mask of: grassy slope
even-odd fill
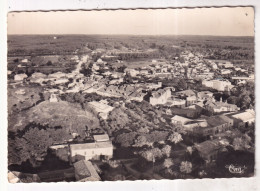
[[[99,126],[99,122],[97,118],[93,114],[88,111],[85,111],[81,109],[80,105],[76,104],[72,104],[67,102],[61,101],[56,103],[52,103],[48,101],[45,101],[33,107],[24,113],[21,113],[14,117],[11,121],[12,124],[9,124],[9,130],[15,131],[18,129],[22,130],[28,123],[35,123],[43,125],[47,125],[50,127],[61,126],[66,128],[70,128],[74,132],[78,132],[77,129],[85,129],[86,125],[91,128],[95,128]]]

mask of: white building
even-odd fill
[[[165,104],[167,101],[171,96],[171,92],[170,88],[163,88],[165,89],[160,89],[156,91],[154,91],[152,92],[152,96],[150,98],[150,104],[153,105],[161,104]]]
[[[93,159],[97,160],[100,159],[101,156],[103,156],[106,158],[112,158],[113,154],[113,146],[111,141],[104,141],[102,142],[85,143],[77,144],[70,144],[70,153],[72,162],[74,162],[78,160],[89,160]]]
[[[231,116],[235,118],[237,119],[239,119],[244,123],[248,123],[248,125],[250,125],[255,122],[255,111],[251,109],[249,109],[244,112],[237,114]]]
[[[208,80],[203,80],[202,83],[204,86],[209,87],[215,89],[219,91],[228,91],[233,88],[233,84],[232,86],[231,82],[222,80],[214,80],[206,81]]]
[[[29,77],[25,74],[18,74],[14,76],[14,80],[17,81],[21,81],[26,78]]]
[[[24,59],[20,62],[25,63],[29,62],[28,61],[28,59]]]
[[[189,131],[193,131],[194,128],[201,127],[207,127],[207,125],[208,125],[206,120],[205,119],[201,120],[194,120],[180,116],[176,115],[175,116],[171,118],[171,122],[175,125],[179,125],[185,128],[185,130]]]
[[[58,100],[56,94],[51,94],[49,101],[52,102],[58,102]]]
[[[96,112],[100,114],[99,115],[104,119],[107,119],[109,112],[113,110],[115,108],[113,107],[108,105],[101,100],[101,101],[97,102],[95,101],[89,102],[89,105],[94,109],[95,109]]]
[[[228,69],[223,69],[220,71],[222,75],[227,75],[232,73],[232,71]]]

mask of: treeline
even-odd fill
[[[254,50],[244,50],[238,49],[240,50],[232,50],[228,51],[218,50],[213,51],[213,53],[207,57],[208,59],[223,60],[254,60]]]

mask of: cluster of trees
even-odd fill
[[[253,143],[252,142],[252,138],[247,134],[242,135],[244,136],[234,138],[232,145],[235,151],[236,150],[247,150],[252,147]]]
[[[229,49],[223,50],[219,49],[214,51],[213,52],[210,56],[208,56],[209,59],[224,60],[254,60],[254,53],[253,49],[246,50],[242,49],[234,50],[233,46],[232,49],[228,48]]]
[[[86,66],[86,64],[82,64],[82,69],[81,67],[80,74],[81,72],[84,76],[88,77],[92,74],[92,70],[93,64],[92,62],[88,64],[90,65]]]
[[[20,164],[28,160],[31,164],[31,165],[35,167],[41,164],[47,154],[48,148],[55,143],[62,143],[66,140],[72,138],[71,134],[68,132],[66,128],[58,127],[54,127],[42,126],[38,124],[28,124],[26,128],[22,131],[17,132],[16,136],[9,136],[8,141],[8,161],[9,165],[14,164]]]
[[[232,89],[228,98],[227,97],[227,102],[233,104],[235,104],[243,110],[251,108],[254,108],[255,102],[255,97],[254,93],[255,91],[255,87],[253,82],[249,82],[241,86],[236,87]]]

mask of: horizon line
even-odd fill
[[[81,35],[98,36],[104,35],[111,36],[117,36],[115,35],[122,36],[203,36],[220,37],[255,37],[255,35],[244,35],[246,36],[238,35],[213,35],[207,34],[203,35],[199,34],[79,34],[73,33],[55,34],[50,33],[48,34],[7,34],[7,36],[14,35],[32,35],[57,35],[55,36],[64,35]]]

